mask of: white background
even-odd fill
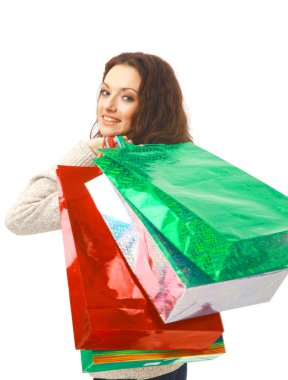
[[[81,140],[86,140],[95,117],[96,94],[105,63],[111,57],[123,51],[142,51],[159,55],[171,63],[176,72],[183,90],[193,135],[196,143],[238,166],[288,195],[287,153],[285,136],[288,124],[288,53],[288,10],[286,1],[259,1],[253,0],[231,1],[170,1],[166,0],[142,1],[60,1],[19,1],[7,0],[0,3],[1,68],[0,72],[1,178],[1,220],[32,175],[49,166]],[[82,379],[90,377],[81,373],[79,353],[74,349],[61,231],[24,237],[14,235],[1,224],[1,248],[0,287],[1,291],[0,358],[0,378],[7,380],[18,378],[29,379]],[[215,361],[189,364],[189,379],[272,379],[287,379],[288,301],[288,283],[286,279],[273,299],[268,303],[222,313],[225,329],[226,354]]]

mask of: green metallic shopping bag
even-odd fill
[[[223,339],[222,336],[206,350],[135,350],[123,350],[119,351],[113,350],[107,351],[96,350],[81,350],[82,372],[94,372],[110,370],[117,370],[122,369],[164,365],[171,364],[193,362],[207,360],[211,360],[225,353],[225,348]]]
[[[270,299],[287,273],[288,259],[288,200],[286,196],[229,163],[191,143],[170,145],[156,144],[139,147],[130,145],[119,149],[102,150],[103,156],[94,161],[106,175],[123,198],[130,209],[141,221],[158,245],[166,259],[173,268],[185,290],[174,302],[176,307],[166,315],[166,322],[266,301]],[[185,262],[185,266],[189,269],[189,262],[195,268],[195,274],[202,272],[203,276],[197,277],[198,284],[191,285],[180,276],[183,271],[179,266],[179,253]],[[171,250],[161,249],[161,240],[163,244]]]

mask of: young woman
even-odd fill
[[[143,53],[123,53],[106,62],[97,105],[97,120],[93,127],[88,141],[79,143],[56,164],[64,165],[87,166],[94,166],[93,159],[99,155],[98,149],[102,147],[106,137],[111,137],[122,134],[128,142],[135,144],[144,144],[163,143],[170,144],[192,141],[188,127],[187,119],[183,106],[183,99],[181,90],[172,67],[166,62],[157,56]],[[16,202],[6,217],[6,226],[13,232],[20,235],[31,234],[61,229],[56,182],[55,166],[33,177]],[[100,372],[91,374],[100,379],[146,379],[151,378],[165,380],[186,379],[186,365],[176,365],[170,365]]]

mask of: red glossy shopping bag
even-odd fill
[[[167,324],[162,321],[140,285],[137,279],[130,269],[101,215],[97,209],[85,185],[86,182],[102,174],[98,167],[79,167],[59,166],[57,170],[58,180],[59,201],[68,279],[75,344],[77,349],[99,350],[120,349],[148,350],[173,349],[191,349],[200,350],[207,349],[222,334],[223,330],[220,314],[214,314]]]

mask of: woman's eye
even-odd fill
[[[104,96],[108,96],[109,95],[109,91],[103,89],[103,90],[100,91],[100,94]]]
[[[125,95],[127,96],[123,96],[123,99],[128,102],[132,102],[134,100],[133,97],[129,96]]]

